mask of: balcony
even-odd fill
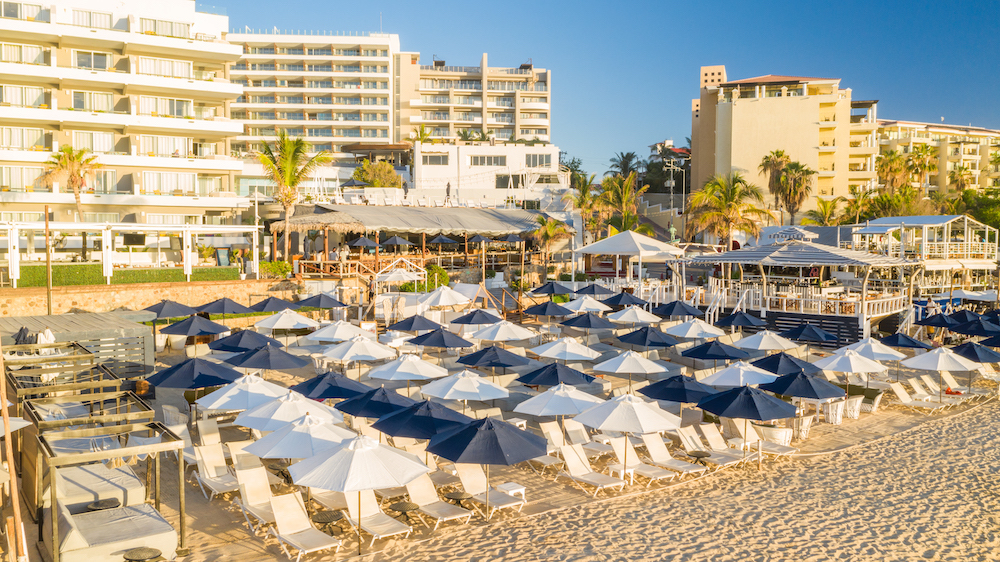
[[[245,208],[250,206],[249,198],[239,197],[232,192],[217,191],[203,195],[187,195],[128,193],[81,193],[81,204],[86,205],[125,206],[130,207],[186,207],[196,209],[222,209]],[[22,203],[36,205],[50,204],[55,205],[75,205],[75,198],[71,190],[67,193],[0,191],[0,204]]]
[[[522,118],[518,120],[518,126],[549,126],[550,122],[548,118]]]
[[[148,132],[217,138],[239,134],[243,129],[242,124],[218,117],[211,120],[183,118],[112,112],[97,112],[78,110],[0,106],[0,122],[7,124],[28,124],[33,126],[58,124],[65,128],[79,128],[101,130],[118,130],[127,134]]]
[[[518,107],[523,110],[550,110],[550,104],[546,102],[522,102]],[[493,106],[493,104],[490,105]]]
[[[98,162],[106,166],[115,167],[160,168],[198,170],[213,172],[242,172],[242,161],[226,156],[218,155],[199,157],[192,156],[176,157],[169,155],[139,154],[135,155],[115,153],[98,154]]]

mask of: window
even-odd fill
[[[147,96],[140,96],[140,114],[145,115],[163,116],[184,117],[188,117],[192,115],[193,104],[192,100],[187,100],[168,98],[162,98]]]
[[[105,153],[112,152],[114,148],[114,135],[110,132],[96,132],[78,131],[73,133],[73,147],[77,149],[85,148],[90,150],[95,153]]]
[[[26,4],[15,2],[2,2],[2,11],[0,14],[4,18],[30,20],[36,19],[41,11],[41,5]]]
[[[44,135],[42,129],[38,128],[0,127],[0,149],[23,150],[39,147],[44,147]]]
[[[521,119],[548,119],[547,113],[521,113],[520,116]]]
[[[146,219],[146,223],[151,224],[178,225],[188,224],[190,225],[201,224],[201,217],[197,215],[182,215],[160,214],[147,213]]]
[[[526,167],[532,168],[547,167],[551,167],[551,154],[527,154],[525,162]]]
[[[72,92],[73,105],[73,109],[80,110],[108,112],[112,110],[113,106],[113,97],[111,93],[79,91]]]
[[[91,51],[74,51],[75,65],[78,68],[85,68],[95,70],[106,70],[110,68],[112,57],[111,53],[106,53]]]
[[[50,189],[42,187],[41,177],[43,173],[43,168],[37,167],[3,166],[0,169],[0,190],[5,191],[21,192],[30,191],[47,191]]]
[[[196,173],[164,172],[153,172],[147,171],[143,173],[143,183],[142,190],[144,194],[161,194],[165,195],[194,193],[196,182]]]
[[[140,18],[140,29],[142,33],[167,36],[185,38],[190,38],[190,24],[160,20]]]
[[[424,111],[421,115],[423,120],[448,120],[450,117],[448,112],[434,112]]]
[[[139,57],[138,66],[138,73],[143,74],[191,79],[192,75],[192,71],[193,63],[189,61],[179,61],[146,57]]]
[[[33,45],[26,45],[7,43],[2,43],[0,46],[0,61],[7,62],[30,64],[45,64],[42,47]]]
[[[388,98],[370,97],[364,97],[361,102],[365,105],[388,105]]]
[[[491,113],[490,118],[497,122],[502,123],[514,123],[514,118],[513,114],[509,113]]]
[[[447,154],[437,155],[426,154],[422,156],[422,161],[423,165],[449,165],[449,157]]]
[[[494,131],[495,138],[503,140],[508,140],[513,138],[513,129],[499,129]]]
[[[546,129],[521,128],[520,132],[522,136],[527,135],[546,135],[548,134]]]
[[[471,166],[506,166],[506,156],[471,156]]]
[[[117,170],[99,170],[94,173],[94,180],[91,185],[95,192],[95,193],[112,194],[117,192]],[[110,222],[117,222],[117,218]]]
[[[96,28],[109,29],[112,27],[112,15],[107,13],[73,9],[73,21],[74,25]]]
[[[120,219],[119,213],[84,213],[83,216],[82,222],[93,223],[117,223]]]
[[[40,87],[16,86],[3,85],[0,89],[0,101],[13,106],[38,107],[44,103],[44,90]]]

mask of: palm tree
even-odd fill
[[[937,149],[929,144],[916,144],[908,157],[908,168],[911,174],[915,174],[918,178],[921,198],[926,197],[927,193],[926,185],[927,183],[927,178],[930,173],[936,172],[938,168],[936,163],[937,155]]]
[[[573,189],[565,194],[563,199],[575,208],[579,210],[584,224],[584,230],[587,231],[597,204],[597,194],[593,191],[593,186],[596,174],[592,174],[588,177],[580,174],[572,174]]]
[[[766,175],[768,179],[768,190],[774,199],[774,205],[776,210],[780,209],[782,197],[782,187],[781,178],[784,167],[791,162],[790,157],[782,150],[773,150],[763,158],[758,168],[760,173]],[[783,223],[781,215],[779,213],[779,221]]]
[[[956,165],[953,170],[949,174],[950,183],[954,185],[957,191],[961,192],[969,188],[973,181],[972,171],[968,167],[961,165]]]
[[[330,161],[329,155],[324,150],[309,158],[307,153],[311,147],[304,139],[289,137],[284,130],[279,130],[273,150],[270,144],[264,142],[262,151],[257,154],[257,159],[263,165],[265,177],[275,184],[274,199],[281,204],[285,212],[284,247],[284,258],[289,264],[290,223],[299,194],[298,187],[309,178],[316,168]]]
[[[457,132],[458,139],[462,141],[473,141],[477,138],[472,129],[466,129],[459,129]]]
[[[698,231],[707,230],[721,239],[725,239],[727,249],[732,248],[733,235],[737,231],[743,231],[754,236],[760,235],[760,220],[773,219],[773,215],[762,207],[764,200],[761,188],[748,182],[738,173],[734,172],[726,175],[716,175],[707,181],[702,189],[690,195],[688,212],[693,218],[689,224]]]
[[[419,142],[427,142],[431,140],[431,133],[422,123],[419,127],[414,127],[411,133],[411,139],[414,143]]]
[[[909,173],[906,161],[902,153],[895,150],[891,150],[877,156],[876,172],[880,181],[890,193],[894,193],[897,187],[901,185]]]
[[[852,185],[848,188],[850,197],[847,201],[847,205],[844,212],[846,216],[854,215],[854,224],[860,223],[860,218],[862,214],[866,214],[873,197],[874,192],[859,185]]]
[[[783,170],[781,178],[782,190],[782,200],[790,216],[790,224],[794,224],[794,216],[808,198],[812,191],[812,178],[817,172],[798,162],[790,162]]]
[[[627,176],[632,173],[640,171],[640,161],[635,152],[620,152],[610,159],[611,169],[604,174],[607,175],[615,174],[623,176]]]
[[[65,144],[45,163],[46,168],[41,179],[50,186],[54,177],[65,174],[67,183],[73,192],[77,211],[76,222],[84,221],[84,216],[81,197],[81,188],[86,187],[86,178],[102,167],[97,161],[97,156],[92,154],[89,149],[75,149],[71,146]],[[87,239],[86,232],[82,232],[81,257],[86,260],[87,254]]]
[[[800,223],[821,226],[835,226],[840,223],[840,219],[838,206],[844,199],[838,196],[830,200],[826,200],[818,197],[816,209],[810,210],[805,213],[805,217]]]
[[[543,259],[545,268],[542,276],[543,280],[547,279],[550,257],[550,247],[552,242],[571,236],[566,229],[564,223],[540,214],[537,218],[538,228],[530,235],[544,247],[544,254]]]
[[[942,193],[941,190],[930,194],[931,204],[934,212],[945,215],[955,215],[962,214],[966,211],[966,206],[962,197],[949,197],[947,193]]]
[[[655,232],[649,224],[642,223],[638,214],[630,212],[629,212],[612,217],[607,220],[607,224],[620,232],[628,230],[634,231],[650,237],[655,236]]]
[[[611,215],[608,219],[608,224],[616,216],[621,217],[621,224],[632,223],[626,218],[630,215],[636,216],[638,212],[638,203],[641,196],[650,188],[647,184],[637,189],[638,173],[634,171],[626,176],[617,175],[604,178],[602,185],[603,190],[599,199],[599,204],[607,210]]]

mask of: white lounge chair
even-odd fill
[[[197,461],[195,456],[193,442],[192,444],[190,433],[187,425],[180,424],[178,425],[167,425],[166,427],[172,432],[180,437],[184,444],[184,449],[182,450],[184,461],[186,464],[186,469],[190,467],[195,466]]]
[[[690,474],[696,474],[708,471],[707,467],[674,458],[669,452],[662,438],[657,434],[642,434],[642,439],[645,445],[647,455],[651,464],[658,466],[680,473],[681,475]]]
[[[476,464],[455,463],[455,467],[464,490],[473,496],[472,501],[482,505],[486,512],[487,520],[491,517],[493,513],[502,509],[516,509],[519,513],[527,502],[523,497],[518,498],[498,489],[498,487],[488,487],[486,477],[481,466]]]
[[[594,458],[614,453],[610,445],[593,442],[585,427],[580,423],[574,420],[564,420],[564,427],[570,443],[573,444],[581,445],[584,451],[586,451],[589,457]]]
[[[187,426],[189,419],[187,415],[181,413],[177,407],[164,404],[161,407],[164,425],[170,426],[181,425]]]
[[[938,402],[913,400],[900,383],[891,383],[890,388],[895,394],[897,398],[904,407],[908,407],[915,410],[923,410],[932,412],[944,409],[946,405]]]
[[[966,386],[960,385],[949,371],[941,371],[940,374],[942,381],[946,387],[956,391],[974,395],[985,396],[992,394],[992,392],[986,389],[972,388]]]
[[[717,468],[723,468],[744,462],[743,456],[735,453],[723,452],[710,450],[706,448],[692,425],[688,427],[681,427],[677,431],[682,447],[686,453],[691,453],[697,451],[704,454],[708,454],[710,456],[700,458],[699,461],[710,463],[717,466]]]
[[[239,486],[235,477],[230,473],[225,461],[221,444],[217,444],[193,447],[198,470],[194,473],[196,480],[207,500],[211,500],[217,495],[238,490]],[[210,492],[206,491],[206,487]]]
[[[908,381],[911,387],[914,391],[913,399],[923,401],[935,401],[950,406],[961,404],[963,400],[961,397],[946,395],[942,392],[940,396],[936,393],[924,388],[919,379],[915,378],[909,378]]]
[[[339,552],[341,541],[330,536],[312,526],[299,491],[291,494],[273,496],[270,500],[275,520],[275,527],[271,529],[272,534],[277,538],[284,553],[292,560],[292,556],[286,546],[298,550],[298,555],[294,559],[299,562],[304,554],[331,549],[335,549],[335,553]]]
[[[734,447],[741,450],[745,447],[748,451],[757,452],[761,452],[766,455],[781,456],[785,456],[798,452],[797,448],[765,440],[758,432],[754,425],[750,423],[744,424],[742,420],[735,420],[734,426],[739,433],[739,437],[727,440]],[[705,424],[698,426],[707,433],[712,433],[713,424]],[[709,441],[710,446],[717,438],[713,436]],[[717,428],[714,433],[718,434]],[[717,436],[721,439],[721,434]]]
[[[433,483],[429,476],[425,474],[405,485],[411,501],[420,506],[417,512],[430,518],[435,521],[433,530],[437,530],[438,526],[443,522],[454,520],[465,519],[464,523],[468,524],[474,512],[441,500]],[[425,526],[429,527],[424,521]]]
[[[235,470],[240,492],[240,497],[236,503],[243,513],[250,529],[255,533],[262,528],[275,523],[275,517],[271,503],[272,493],[267,478],[267,471],[262,467]]]
[[[372,535],[370,546],[378,539],[399,535],[408,536],[412,530],[410,526],[383,513],[380,508],[374,494],[370,489],[359,492],[348,492],[344,494],[347,502],[348,520],[358,533],[360,538],[362,531]]]
[[[558,473],[556,480],[561,476],[565,476],[571,480],[582,490],[586,492],[582,484],[594,487],[594,498],[601,490],[615,488],[621,491],[626,484],[625,480],[600,473],[593,470],[581,445],[576,444],[562,446],[561,452],[565,462],[565,470]]]
[[[657,481],[670,481],[676,477],[676,473],[663,468],[650,465],[643,462],[639,457],[629,440],[625,437],[616,437],[611,439],[611,445],[619,462],[608,465],[609,470],[623,475],[630,471],[635,475],[642,476],[648,480],[646,487]]]

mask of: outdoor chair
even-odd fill
[[[739,437],[732,438],[727,441],[736,448],[741,450],[745,449],[751,452],[760,452],[766,455],[783,456],[795,453],[798,449],[787,445],[768,440],[760,432],[763,428],[747,422],[744,429],[744,420],[734,420],[734,424],[737,428]],[[705,424],[699,427],[706,433],[712,433],[711,424]],[[792,433],[787,428],[783,430]],[[710,445],[713,439],[709,439]]]
[[[602,474],[593,470],[582,447],[578,444],[562,446],[561,452],[564,459],[566,469],[557,475],[556,480],[561,476],[567,477],[582,490],[586,492],[582,485],[585,484],[594,488],[593,498],[602,490],[616,488],[621,491],[627,482],[623,479]]]
[[[238,490],[239,486],[237,480],[229,471],[224,458],[221,444],[217,444],[194,447],[197,469],[195,476],[196,480],[206,499],[211,500],[217,495]]]
[[[864,399],[863,395],[849,396],[845,401],[844,414],[848,419],[859,419],[861,410],[861,404]]]
[[[369,533],[372,537],[369,547],[378,539],[404,534],[407,538],[412,530],[410,526],[382,512],[376,500],[375,495],[370,489],[359,492],[350,492],[344,493],[347,502],[348,520],[351,525],[358,533],[360,540],[361,532]]]
[[[436,530],[442,522],[465,519],[464,523],[468,524],[474,512],[458,506],[442,501],[438,495],[433,482],[428,475],[424,474],[405,485],[411,501],[420,506],[417,511],[419,515],[427,516],[436,522],[432,530]],[[424,526],[431,527],[424,522]],[[422,523],[424,518],[420,517]]]
[[[836,401],[824,403],[821,408],[823,413],[824,421],[834,425],[841,425],[843,421],[843,415],[846,404],[846,400],[836,400]]]
[[[666,469],[644,463],[639,457],[631,443],[625,436],[610,439],[618,463],[609,464],[608,467],[612,475],[616,472],[623,477],[629,472],[647,479],[647,488],[657,481],[670,481],[676,477],[675,473]]]
[[[707,471],[707,467],[674,458],[669,452],[662,438],[658,434],[652,433],[650,434],[643,434],[642,437],[650,464],[662,467],[680,473],[682,476],[688,474],[697,474]]]
[[[679,436],[682,448],[688,453],[696,452],[709,455],[698,460],[715,465],[718,469],[742,463],[744,459],[743,456],[736,453],[713,451],[705,447],[693,426],[679,428],[676,433]]]
[[[161,406],[164,425],[170,426],[179,425],[187,425],[189,421],[189,417],[181,413],[178,408],[165,404]]]
[[[295,561],[299,562],[304,554],[331,549],[335,549],[335,553],[339,552],[341,541],[330,536],[312,526],[299,491],[294,493],[271,497],[270,501],[275,519],[275,528],[271,528],[271,532],[277,539],[284,553],[291,559],[292,557],[285,545],[299,551]]]
[[[235,471],[241,497],[237,501],[237,505],[241,510],[252,532],[256,534],[259,529],[275,524],[275,518],[271,503],[272,493],[267,477],[267,471],[262,466],[248,469],[239,469]]]
[[[940,373],[942,381],[947,388],[957,391],[974,395],[987,396],[991,394],[990,390],[984,389],[972,388],[960,385],[949,371],[941,371]]]
[[[946,395],[939,396],[935,393],[933,394],[923,387],[919,379],[915,378],[911,378],[907,380],[914,391],[912,398],[921,401],[931,401],[938,402],[947,406],[952,406],[960,404],[964,399]]]
[[[596,458],[605,455],[612,454],[613,450],[610,445],[599,443],[592,441],[584,426],[575,420],[566,419],[563,423],[566,434],[571,444],[580,445],[590,458]]]
[[[501,491],[498,486],[488,488],[488,483],[481,466],[477,464],[455,463],[455,467],[465,492],[472,495],[472,501],[483,506],[487,520],[491,517],[493,513],[502,509],[512,509],[516,508],[519,513],[526,503],[525,497],[518,498]]]
[[[900,383],[891,383],[890,387],[902,406],[917,410],[921,410],[929,412],[935,412],[948,406],[939,402],[925,401],[918,401],[913,399],[903,387]]]

